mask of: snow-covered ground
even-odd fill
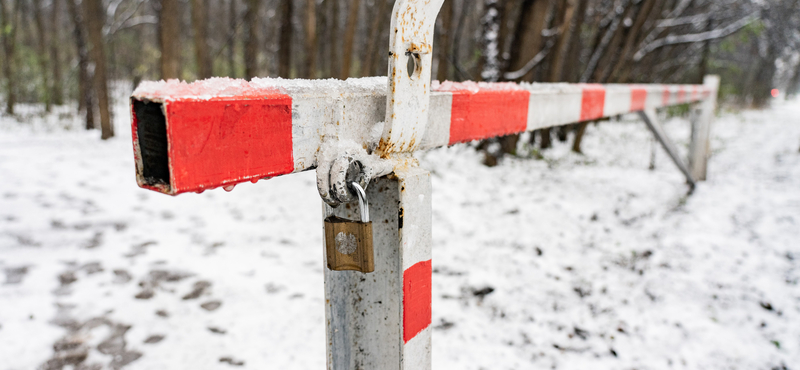
[[[681,175],[662,151],[658,150],[655,170],[648,170],[652,141],[644,125],[633,118],[589,127],[583,156],[570,153],[566,143],[544,153],[544,160],[512,158],[493,168],[482,167],[479,155],[464,145],[421,154],[422,164],[433,171],[434,243],[433,362],[437,369],[798,369],[800,363],[800,101],[776,102],[774,109],[721,115],[715,125],[709,178],[689,197]],[[7,117],[0,120],[0,370],[63,369],[323,369],[325,348],[320,203],[312,172],[238,186],[233,192],[215,191],[171,197],[136,188],[126,105],[116,105],[118,138],[102,143],[97,132],[80,131],[78,122],[65,111],[44,117],[28,114],[21,122]],[[665,126],[684,152],[689,134],[687,121],[673,118]]]

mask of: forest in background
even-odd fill
[[[72,104],[90,128],[101,128],[103,139],[113,136],[109,106],[109,81],[131,81],[134,87],[141,80],[177,78],[188,81],[215,76],[237,77],[340,78],[386,75],[387,62],[386,52],[393,0],[0,0],[0,26],[2,30],[2,97],[7,115],[13,115],[16,103],[40,103],[48,113],[54,105]],[[434,51],[434,77],[440,80],[627,83],[701,83],[704,74],[721,74],[723,100],[740,106],[761,107],[768,103],[773,88],[795,93],[800,87],[800,0],[446,0],[438,18]],[[551,134],[566,141],[567,129],[576,131],[574,148],[578,151],[586,123],[553,132],[540,130],[539,147],[548,148]],[[514,153],[519,136],[489,141],[503,153]]]

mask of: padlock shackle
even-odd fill
[[[353,189],[356,193],[358,198],[361,217],[361,222],[365,223],[369,222],[369,204],[366,195],[365,190],[361,186],[361,185],[356,182],[352,182],[351,185]]]

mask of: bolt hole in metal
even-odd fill
[[[415,77],[418,67],[418,54],[410,52],[406,52],[407,60],[407,71],[410,78],[411,78]]]

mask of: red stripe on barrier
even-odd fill
[[[166,101],[165,105],[168,140],[170,144],[169,155],[173,194],[191,191],[200,191],[211,188],[290,173],[293,171],[292,130],[292,97],[279,93],[273,93],[248,99],[243,97],[217,98],[210,100],[191,99]]]
[[[663,90],[662,104],[664,106],[668,106],[670,102],[671,95],[671,91],[669,87],[667,86],[662,86]]]
[[[587,84],[583,86],[580,121],[584,121],[596,119],[603,117],[605,101],[605,90],[602,85],[596,84]]]
[[[644,111],[645,107],[647,95],[647,90],[643,88],[633,87],[631,89],[631,111],[633,112],[640,111]]]
[[[680,86],[678,91],[677,102],[679,104],[681,104],[686,102],[686,90],[684,86]]]
[[[409,341],[431,324],[431,316],[432,286],[431,282],[432,272],[432,261],[428,260],[415,264],[404,271],[403,276],[403,334],[404,344]]]
[[[477,92],[468,90],[452,90],[453,97],[450,130],[450,145],[480,139],[522,132],[526,130],[527,126],[530,92],[523,90],[478,90]]]

